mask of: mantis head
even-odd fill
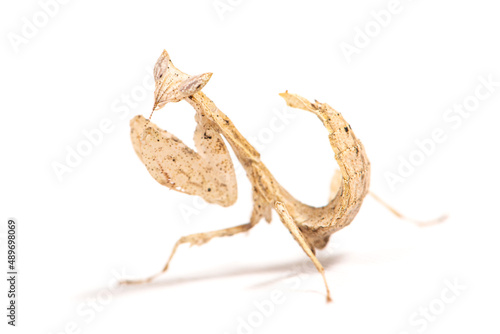
[[[155,100],[151,117],[154,111],[163,108],[168,102],[178,102],[198,92],[207,84],[213,73],[208,73],[192,76],[186,74],[175,67],[170,59],[168,54],[165,49],[157,61],[154,68],[155,90]]]

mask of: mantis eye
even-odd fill
[[[201,90],[208,82],[210,79],[212,75],[212,73],[204,73],[204,74],[193,76],[183,81],[179,86],[179,90],[181,94],[185,97],[190,96]]]
[[[170,58],[167,52],[166,53],[165,49],[157,61],[155,65],[154,70],[153,72],[155,81],[158,80],[162,79],[169,67]]]

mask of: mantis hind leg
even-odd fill
[[[300,230],[289,213],[284,204],[280,202],[275,202],[275,208],[281,219],[281,220],[302,248],[307,255],[311,260],[319,272],[322,276],[326,289],[327,297],[327,303],[331,301],[330,291],[328,285],[325,274],[325,270],[315,255],[313,250]]]
[[[374,193],[370,191],[369,193],[377,202],[383,206],[397,217],[403,220],[406,220],[418,226],[422,227],[429,226],[441,223],[442,222],[447,219],[448,215],[443,215],[435,219],[430,220],[426,221],[417,220],[412,218],[410,218],[404,215],[391,206]]]

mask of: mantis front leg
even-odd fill
[[[209,121],[197,114],[196,119],[198,124],[194,136],[194,140],[197,152],[190,148],[174,135],[162,129],[142,116],[136,116],[130,121],[132,143],[137,154],[155,180],[161,184],[171,189],[192,195],[198,195],[210,203],[215,203],[225,207],[234,204],[237,198],[237,183],[233,164],[225,143],[218,132],[214,130]]]

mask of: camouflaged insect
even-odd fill
[[[350,224],[358,212],[369,190],[370,174],[370,164],[362,144],[341,114],[325,103],[311,102],[301,96],[285,92],[280,95],[290,107],[301,109],[315,114],[326,128],[330,144],[340,169],[335,173],[331,183],[330,203],[323,207],[312,207],[297,200],[280,185],[262,162],[259,154],[251,144],[243,137],[230,120],[201,90],[210,79],[211,73],[191,76],[182,72],[173,65],[168,54],[165,50],[155,64],[154,73],[156,86],[153,112],[164,107],[167,103],[185,101],[195,109],[197,126],[194,134],[195,150],[191,149],[174,135],[160,128],[142,116],[136,116],[131,121],[131,138],[135,151],[153,178],[160,184],[177,191],[202,197],[205,201],[226,207],[234,204],[237,198],[237,187],[234,167],[223,138],[228,142],[245,171],[252,186],[254,204],[249,223],[211,232],[192,234],[179,239],[162,271],[148,278],[124,283],[139,283],[148,282],[167,270],[169,264],[179,245],[186,243],[200,246],[215,237],[229,236],[249,230],[263,218],[270,223],[272,216],[271,211],[275,210],[282,221],[322,275],[326,287],[327,301],[332,300],[322,265],[315,256],[315,250],[325,248],[331,235]],[[396,215],[401,215],[389,207]]]

